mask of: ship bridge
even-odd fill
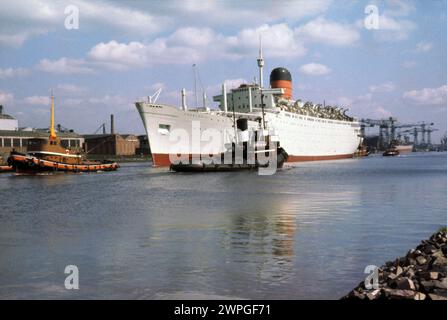
[[[279,96],[284,93],[284,89],[280,88],[267,89],[262,87],[262,90],[258,84],[243,84],[236,88],[230,90],[230,92],[226,92],[225,83],[222,90],[222,94],[214,96],[212,101],[219,102],[219,107],[222,111],[246,113],[253,112],[253,109],[260,108],[272,109],[276,107],[275,96]]]

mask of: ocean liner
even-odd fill
[[[225,152],[226,146],[237,141],[236,120],[242,118],[248,119],[250,130],[267,129],[278,137],[280,145],[288,154],[287,162],[343,159],[352,157],[359,147],[362,140],[359,123],[353,118],[347,115],[345,109],[295,100],[293,100],[291,72],[284,68],[276,68],[271,71],[269,88],[263,87],[263,71],[264,61],[261,47],[257,61],[259,69],[259,82],[243,84],[236,88],[227,91],[225,81],[222,87],[222,94],[213,97],[214,101],[219,103],[219,109],[207,108],[205,94],[203,107],[189,108],[186,103],[186,90],[182,89],[182,108],[157,102],[159,91],[155,97],[148,97],[148,101],[140,101],[135,103],[146,130],[151,150],[154,166],[170,166],[174,155],[186,154],[191,157],[207,154],[217,154]],[[220,137],[216,139],[210,139],[209,131],[218,132]]]

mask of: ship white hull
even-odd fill
[[[225,151],[224,144],[231,142],[234,135],[233,118],[216,111],[206,112],[186,111],[170,106],[138,102],[136,105],[144,124],[148,137],[154,165],[159,166],[167,166],[171,165],[170,154],[187,154],[191,155],[208,154],[217,154]],[[284,111],[278,113],[266,112],[265,120],[268,127],[274,129],[275,133],[279,138],[280,144],[289,155],[288,162],[326,160],[352,158],[360,143],[360,128],[358,122],[332,120],[300,115]],[[222,138],[218,141],[202,143],[199,147],[190,141],[195,141],[192,137],[199,136],[208,129],[212,129],[220,133]],[[181,141],[171,136],[175,129],[186,132],[190,139],[189,141]],[[251,120],[248,126],[253,128],[257,126],[257,122]]]
[[[397,145],[396,148],[399,152],[401,154],[407,153],[411,153],[413,150],[413,146],[412,144],[410,145]]]

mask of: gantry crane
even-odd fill
[[[430,127],[434,125],[434,123],[427,123],[423,121],[415,123],[408,123],[398,124],[396,118],[390,117],[391,118],[378,120],[370,119],[362,119],[359,121],[361,125],[361,132],[362,136],[365,136],[365,127],[370,127],[379,126],[379,133],[378,148],[382,150],[388,147],[392,142],[396,140],[396,130],[406,128],[413,128],[404,131],[400,131],[397,137],[399,138],[402,133],[410,134],[414,136],[414,142],[415,146],[419,145],[418,134],[420,132],[422,137],[420,145],[431,145],[431,132],[439,130]]]
[[[430,127],[434,124],[432,123],[427,123],[423,122],[423,123],[416,127],[416,126],[412,129],[406,130],[402,132],[411,135],[413,135],[413,142],[416,147],[422,147],[431,146],[431,133],[439,130],[435,128]],[[421,139],[419,142],[419,132],[421,135]]]

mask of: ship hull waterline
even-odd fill
[[[334,160],[349,159],[354,157],[354,154],[345,154],[343,155],[338,155],[316,156],[299,156],[289,155],[286,163],[310,162],[313,161],[325,161]],[[153,165],[157,167],[169,167],[172,163],[170,159],[171,154],[160,154],[152,153],[152,159]],[[193,155],[189,154],[184,156],[191,162],[193,158],[200,159],[200,155]]]

